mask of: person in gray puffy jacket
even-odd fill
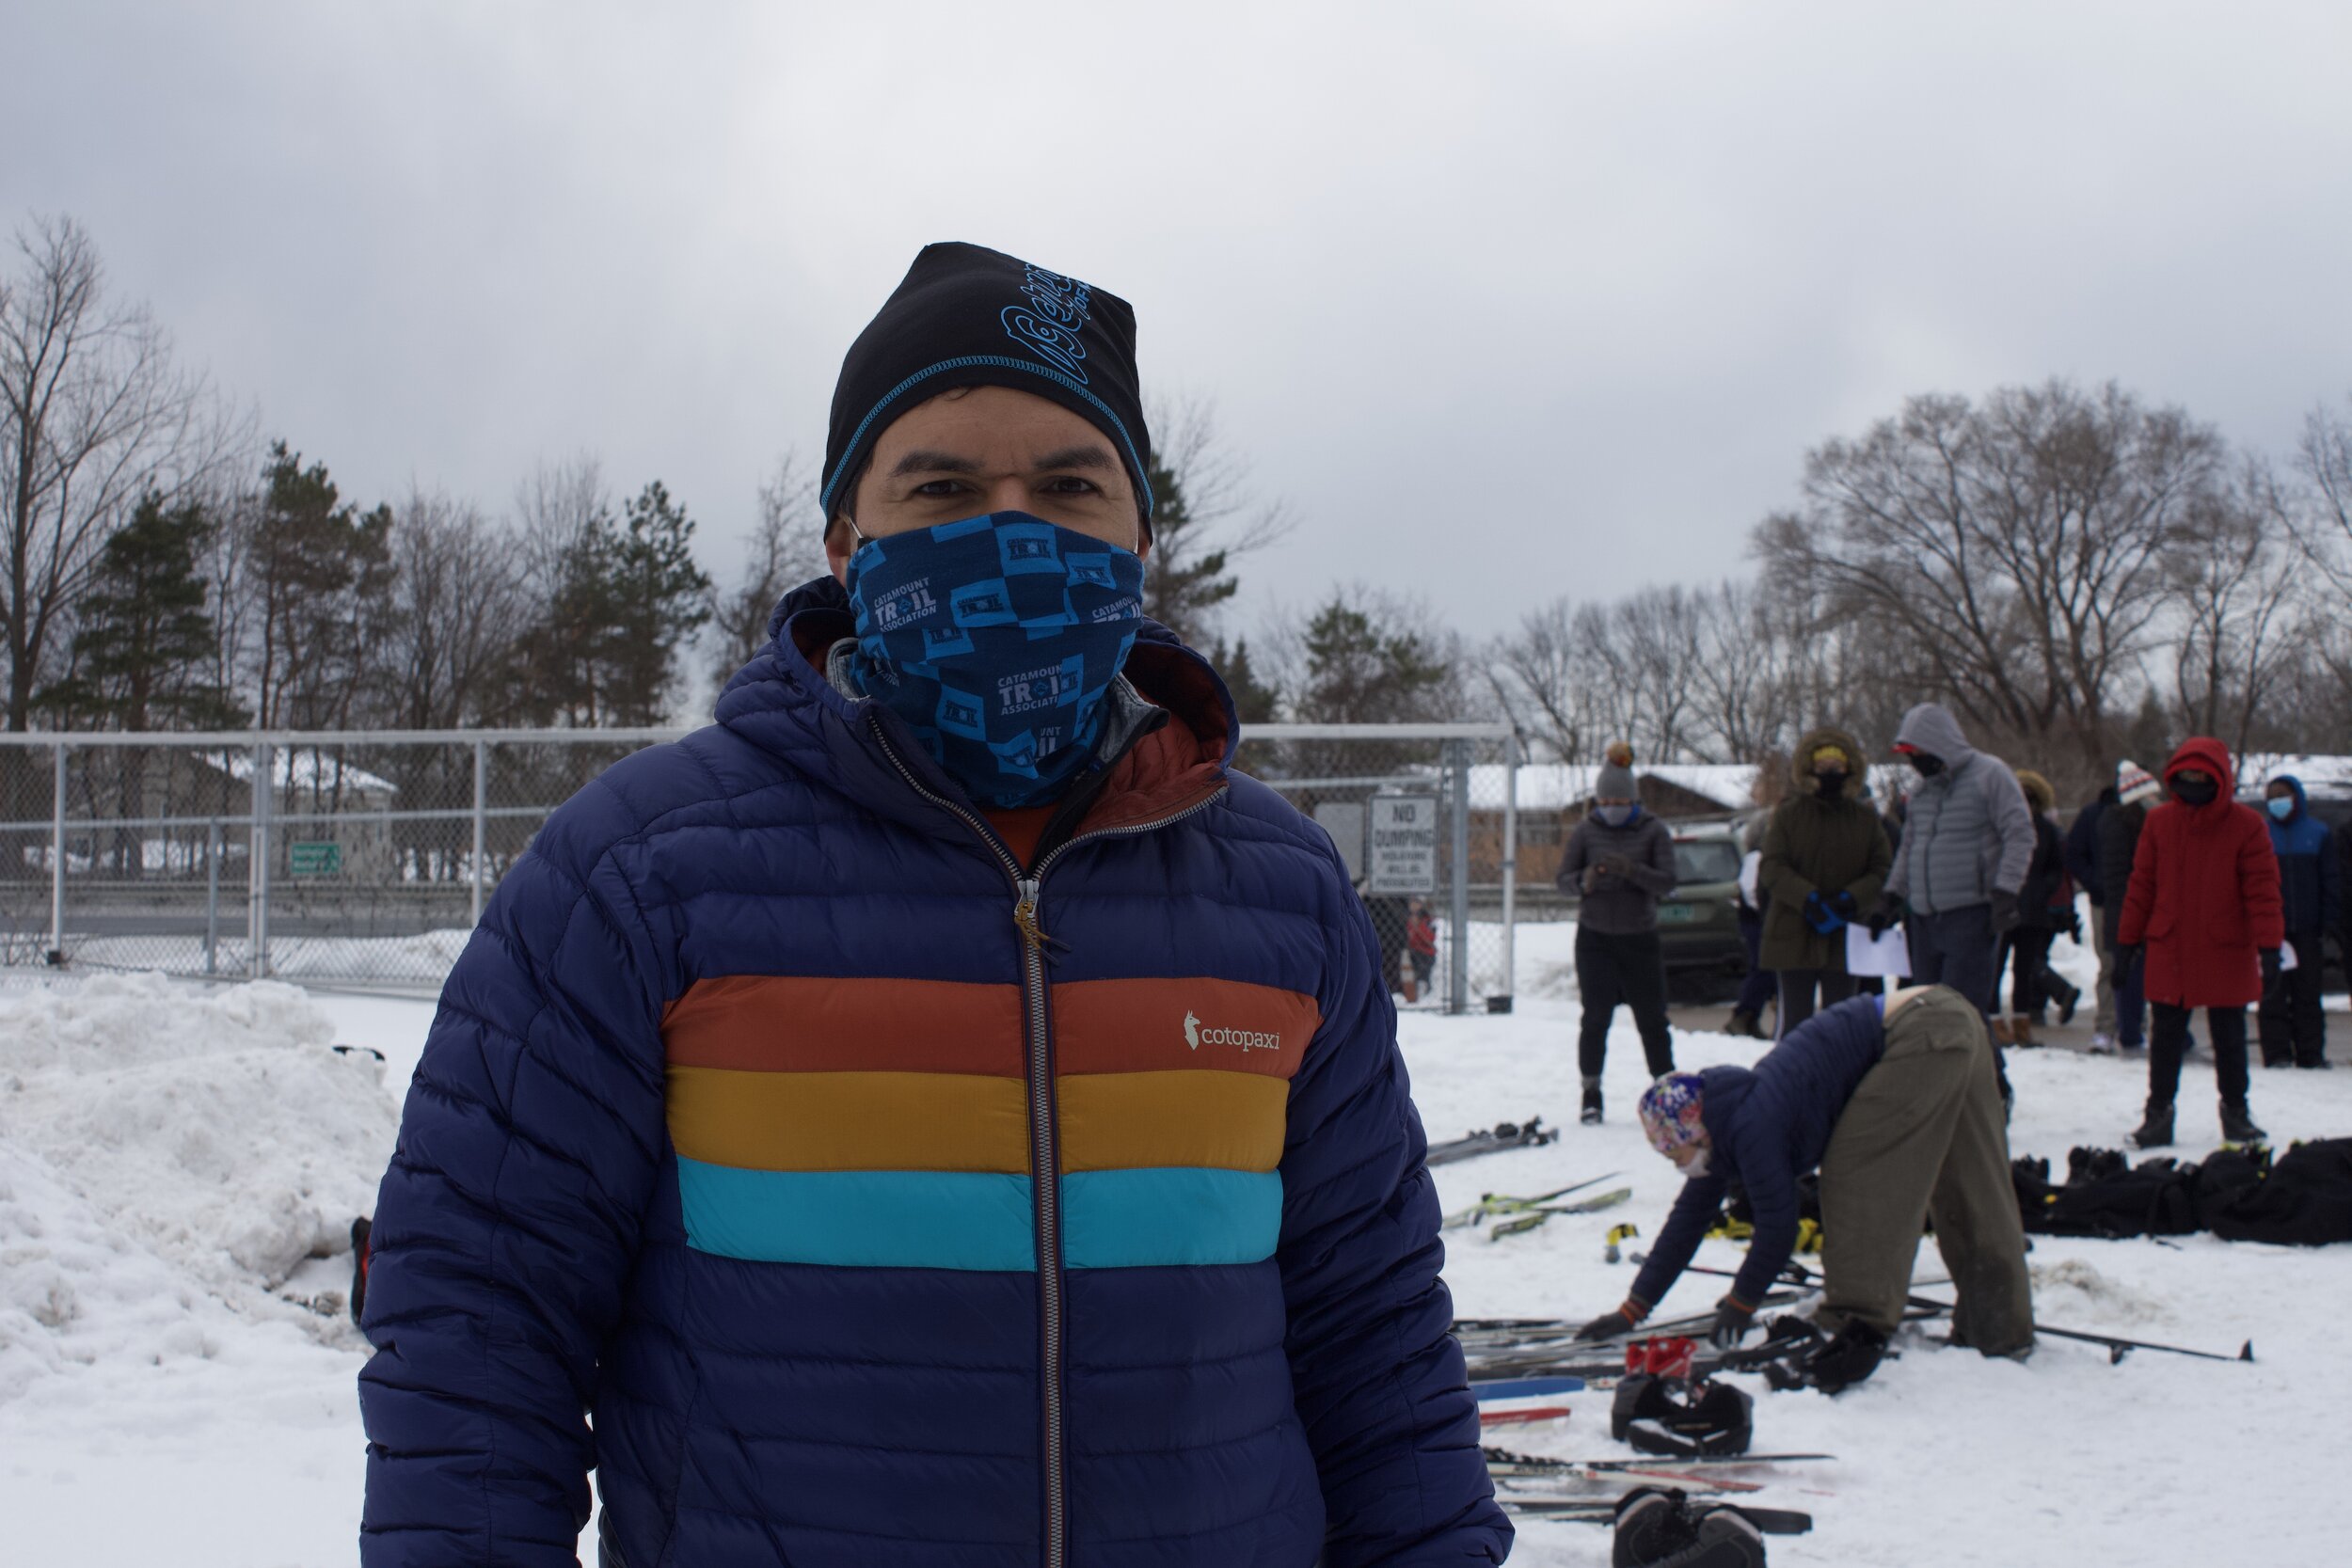
[[[2005,762],[1971,747],[1950,711],[1932,703],[1915,705],[1903,718],[1893,749],[1910,762],[1920,779],[1910,794],[1906,823],[1872,927],[1880,931],[1898,918],[1904,921],[1915,983],[1947,985],[1976,1005],[1990,1025],[1999,940],[2020,923],[2020,894],[2037,846],[2033,816],[2016,775]],[[1997,1042],[1994,1048],[2004,1099],[2011,1098]]]
[[[1583,1090],[1581,1121],[1595,1125],[1602,1119],[1601,1080],[1609,1027],[1621,1002],[1632,1011],[1653,1078],[1674,1070],[1662,946],[1657,929],[1657,904],[1677,882],[1671,834],[1663,823],[1642,811],[1631,768],[1613,758],[1597,776],[1594,809],[1571,832],[1556,880],[1561,892],[1581,899],[1574,955],[1582,1006],[1579,1053]]]

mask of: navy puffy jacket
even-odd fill
[[[1754,1229],[1746,1258],[1729,1292],[1751,1307],[1762,1301],[1794,1251],[1799,1230],[1798,1179],[1819,1167],[1837,1120],[1866,1074],[1884,1054],[1884,1031],[1879,996],[1858,996],[1813,1015],[1759,1059],[1755,1068],[1715,1067],[1703,1069],[1702,1119],[1713,1146],[1708,1176],[1687,1180],[1630,1294],[1645,1308],[1658,1303],[1674,1283],[1718,1216],[1731,1181],[1740,1182],[1751,1205]]]
[[[2267,816],[2272,845],[2280,868],[2284,926],[2289,933],[2317,933],[2336,925],[2341,916],[2338,859],[2329,826],[2310,812],[2305,789],[2299,779],[2284,774],[2277,781],[2290,787],[2296,806],[2294,814],[2285,823]],[[2317,963],[2318,955],[2297,956]]]
[[[808,662],[849,628],[829,578],[779,609],[780,638],[729,684],[713,726],[616,765],[559,812],[502,882],[445,989],[375,1213],[361,1402],[370,1446],[361,1557],[369,1568],[571,1562],[596,1470],[607,1565],[1024,1568],[1061,1560],[1075,1568],[1495,1563],[1508,1552],[1439,1274],[1438,1215],[1370,926],[1326,834],[1262,784],[1227,771],[1234,724],[1215,675],[1164,635],[1137,645],[1128,674],[1174,716],[1115,766],[1072,842],[1022,891],[1001,847],[894,720],[834,691]]]

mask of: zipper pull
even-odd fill
[[[1018,898],[1013,912],[1014,921],[1025,943],[1033,950],[1041,950],[1048,939],[1037,925],[1037,911],[1040,884],[1035,878],[1024,878],[1017,882]]]

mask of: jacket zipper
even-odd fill
[[[1013,920],[1022,940],[1026,1033],[1025,1057],[1041,1301],[1041,1340],[1045,1493],[1043,1568],[1067,1568],[1067,1520],[1062,1375],[1064,1320],[1060,1261],[1058,1168],[1044,945],[1051,940],[1039,927],[1038,909],[1042,877],[1066,850],[1084,841],[1157,831],[1206,809],[1225,793],[1225,784],[1173,813],[1149,821],[1076,835],[1053,848],[1029,874],[977,815],[924,786],[898,757],[878,721],[869,729],[886,758],[911,790],[963,821],[1006,869],[1014,888]]]

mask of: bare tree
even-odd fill
[[[484,516],[472,504],[415,487],[394,510],[389,542],[391,578],[375,655],[375,720],[390,728],[431,729],[505,722],[517,717],[517,678],[532,613],[527,577],[511,533]]]
[[[2339,594],[2352,596],[2352,397],[2342,413],[2322,404],[2309,414],[2294,465],[2310,490],[2289,498],[2284,518],[2290,531],[2311,563],[2324,575]]]
[[[2172,645],[2172,690],[2184,726],[2192,733],[2216,736],[2243,754],[2292,657],[2297,564],[2285,531],[2287,507],[2275,478],[2258,462],[2249,464],[2235,487],[2200,499],[2168,563],[2178,600],[2179,636]]]
[[[97,250],[85,230],[70,218],[39,219],[16,239],[20,261],[13,277],[0,277],[0,613],[8,656],[6,721],[8,729],[24,730],[44,664],[106,541],[147,492],[175,504],[225,461],[241,438],[199,377],[176,367],[167,338],[142,305],[109,303]]]
[[[2146,409],[2112,384],[2090,393],[2058,382],[1996,390],[1977,406],[1959,397],[1919,396],[1857,440],[1832,439],[1807,456],[1803,509],[1768,518],[1756,536],[1771,582],[1820,594],[1830,617],[1919,659],[1943,695],[1983,729],[2027,737],[2041,751],[2061,743],[2088,767],[2104,764],[2109,722],[2134,687],[2146,638],[2174,586],[2166,562],[2185,520],[2220,480],[2226,451],[2217,435],[2176,409]]]
[[[822,544],[816,476],[802,468],[795,454],[787,452],[758,491],[758,516],[749,545],[744,569],[735,587],[715,597],[711,632],[716,648],[712,672],[722,686],[764,648],[770,639],[769,624],[775,608],[790,590],[829,571]]]
[[[1144,612],[1194,647],[1208,647],[1215,637],[1221,610],[1238,591],[1237,562],[1286,537],[1295,523],[1281,502],[1258,499],[1248,461],[1219,436],[1213,402],[1196,398],[1154,403],[1150,419],[1157,434],[1151,476],[1155,501],[1151,549],[1145,563]]]

